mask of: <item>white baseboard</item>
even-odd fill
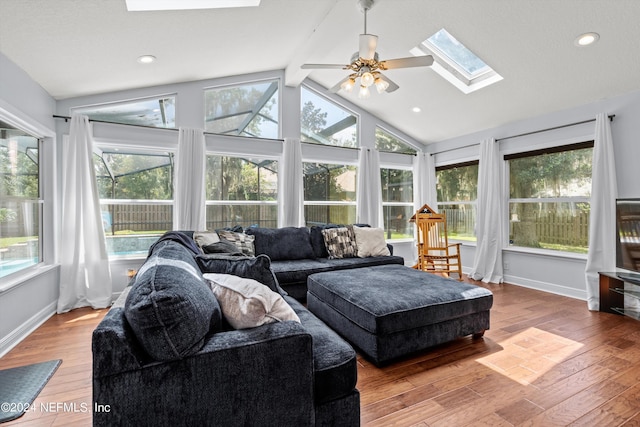
[[[6,336],[0,339],[0,357],[2,357],[34,331],[52,316],[56,313],[57,305],[57,300],[48,305]]]
[[[507,283],[523,287],[555,294],[581,300],[586,301],[587,299],[587,295],[586,290],[582,290],[568,287],[556,284],[533,280],[517,276],[505,275],[503,280]]]

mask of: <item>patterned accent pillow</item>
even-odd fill
[[[322,230],[322,233],[327,251],[329,255],[329,259],[350,258],[357,257],[358,249],[355,238],[355,234],[351,225],[350,226],[335,228],[331,228]]]
[[[255,256],[254,241],[255,237],[247,234],[224,230],[219,230],[218,234],[220,238],[231,242],[237,246],[239,251],[243,253],[244,255],[253,257]]]

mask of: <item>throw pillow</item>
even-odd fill
[[[353,226],[347,226],[345,227],[325,229],[322,232],[326,248],[330,259],[349,258],[356,257],[358,252]]]
[[[305,227],[260,228],[256,227],[251,227],[246,230],[246,234],[251,235],[255,237],[254,244],[256,254],[266,254],[272,261],[281,260],[314,259],[315,255],[311,245],[309,229]]]
[[[222,323],[222,314],[217,301],[206,284],[198,267],[190,251],[177,242],[167,240],[157,244],[152,254],[139,269],[125,303],[124,314],[139,343],[153,359],[162,361],[175,360],[195,353],[200,350],[208,333],[218,331]]]
[[[310,241],[316,258],[327,258],[329,255],[326,248],[322,231],[325,229],[334,228],[338,228],[341,226],[334,224],[323,224],[325,225],[313,226],[310,229]]]
[[[200,248],[204,250],[204,247],[215,243],[220,242],[220,238],[216,232],[202,231],[196,231],[193,235],[193,239]]]
[[[204,273],[218,273],[229,274],[258,281],[273,291],[284,295],[288,294],[279,285],[277,280],[271,268],[271,262],[268,256],[264,255],[259,255],[255,257],[248,257],[243,255],[227,254],[205,254],[196,256],[195,260],[200,270]]]
[[[209,283],[213,292],[221,306],[223,315],[232,327],[236,329],[243,329],[256,327],[264,324],[289,320],[299,322],[301,321],[293,310],[280,295],[272,291],[267,287],[257,281],[226,274],[207,273],[203,276]]]
[[[202,246],[202,249],[205,254],[214,253],[222,253],[239,255],[243,255],[242,253],[235,244],[231,242],[226,240],[221,241]]]
[[[219,230],[218,234],[220,238],[229,241],[233,243],[238,247],[239,251],[248,256],[254,256],[255,252],[254,247],[254,236],[245,234],[246,233],[223,230]]]
[[[381,256],[389,256],[390,252],[386,244],[384,233],[384,230],[380,228],[366,228],[354,226],[353,228],[357,247],[357,256],[362,258],[366,257]]]

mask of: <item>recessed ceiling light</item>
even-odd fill
[[[598,33],[593,32],[590,32],[582,34],[576,38],[575,43],[578,46],[587,46],[592,44],[598,41],[599,37],[600,37]]]
[[[261,0],[126,0],[127,11],[147,11],[170,10],[182,10],[205,9],[219,8],[248,7],[259,6]]]
[[[156,59],[156,57],[152,55],[143,55],[137,58],[137,62],[144,64],[148,64],[154,62]]]
[[[414,113],[418,113],[421,112],[421,108],[416,106],[417,107],[413,107],[412,110]]]

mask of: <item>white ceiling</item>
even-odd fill
[[[343,96],[423,143],[434,142],[545,113],[561,110],[640,89],[640,0],[378,0],[368,15],[368,32],[379,35],[378,52],[382,60],[410,56],[409,50],[443,26],[505,78],[501,82],[466,96],[429,68],[388,70],[385,74],[401,87],[390,95],[373,93],[370,99],[358,100],[355,93]],[[328,89],[348,73],[341,70],[300,70],[301,63],[347,63],[358,47],[358,34],[363,33],[363,16],[354,0],[262,0],[260,7],[189,11],[127,12],[124,0],[0,0],[0,51],[19,66],[56,99],[134,88],[272,70],[286,70],[286,85],[298,85],[306,76]],[[590,30],[601,34],[598,44],[581,48],[574,45],[575,36]],[[135,58],[148,53],[158,58],[154,65],[140,65]],[[416,105],[423,110],[418,115],[410,110]]]

